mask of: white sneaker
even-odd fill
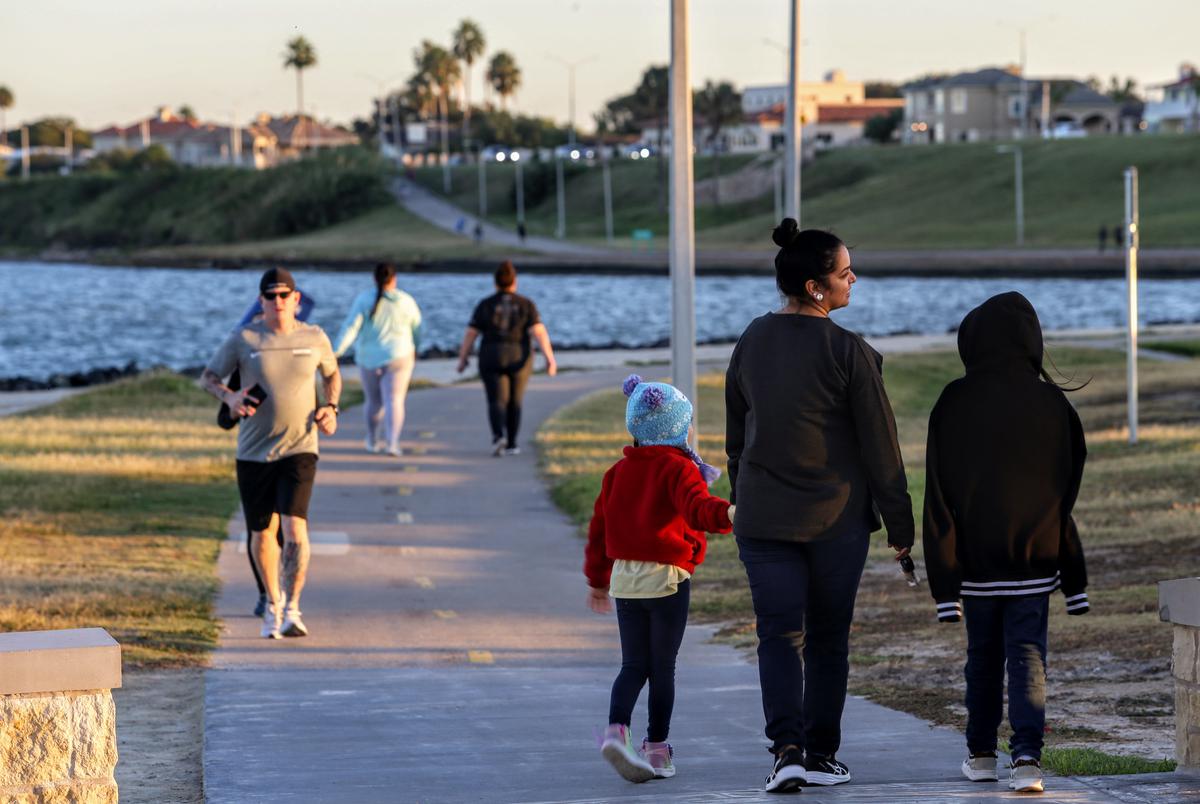
[[[628,727],[622,724],[610,724],[606,729],[601,749],[601,754],[623,778],[631,782],[642,783],[655,778],[654,768],[634,749]]]
[[[998,781],[997,760],[995,756],[980,755],[982,756],[969,756],[963,762],[961,768],[963,775],[970,781]]]
[[[284,636],[289,637],[300,637],[308,635],[308,631],[301,619],[301,612],[290,608],[287,612],[279,632]]]
[[[504,449],[503,454],[507,456],[513,456],[520,455],[521,451],[519,447],[515,446]]]
[[[278,603],[274,605],[268,603],[263,613],[263,620],[261,634],[262,638],[275,639],[280,639],[282,635],[280,631],[281,617],[281,608]]]
[[[498,457],[504,454],[505,448],[505,442],[502,437],[494,439],[492,446],[492,455]]]
[[[1022,759],[1016,761],[1012,766],[1009,785],[1010,789],[1019,792],[1043,792],[1043,774],[1039,761]]]
[[[393,447],[388,447],[382,450],[381,451],[393,457],[401,457],[404,453],[402,448],[398,446]]]

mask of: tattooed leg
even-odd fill
[[[306,520],[298,517],[284,516],[283,521],[285,542],[282,559],[282,580],[288,607],[298,609],[300,596],[305,583],[310,556],[310,548]]]

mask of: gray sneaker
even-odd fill
[[[1010,789],[1019,792],[1043,792],[1043,774],[1039,761],[1031,759],[1019,759],[1012,766],[1009,785]]]
[[[998,781],[997,760],[995,754],[983,754],[981,755],[971,755],[963,761],[961,768],[964,776],[971,781]]]
[[[302,637],[308,635],[308,631],[301,618],[301,612],[296,609],[288,609],[281,625],[280,632],[283,636],[290,637]]]

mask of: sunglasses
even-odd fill
[[[270,292],[263,292],[261,295],[265,300],[272,301],[277,298],[288,299],[292,292],[291,290],[284,290],[286,291]]]

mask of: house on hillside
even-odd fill
[[[258,125],[267,129],[275,136],[280,159],[298,158],[303,152],[315,149],[324,149],[358,145],[360,141],[357,135],[343,128],[323,124],[308,115],[288,115],[280,117],[272,117],[266,114],[260,114],[256,121]]]
[[[1114,133],[1120,129],[1121,106],[1078,81],[1030,79],[1023,81],[1018,68],[989,68],[942,77],[922,79],[903,85],[904,109],[902,140],[907,143],[938,143],[1007,140],[1021,137],[1023,120],[1030,136],[1039,136],[1042,129],[1042,92],[1045,85],[1050,85],[1047,132],[1056,124],[1072,126],[1087,134]]]
[[[176,163],[195,167],[238,166],[260,169],[274,165],[278,160],[276,136],[268,129],[257,125],[232,127],[179,117],[168,107],[160,107],[155,115],[124,126],[111,126],[93,133],[93,149],[98,154],[118,149],[140,150],[154,144],[161,145]]]
[[[1163,133],[1200,132],[1200,74],[1194,64],[1187,63],[1180,65],[1178,79],[1149,87],[1150,93],[1144,111],[1144,119],[1150,131]]]

